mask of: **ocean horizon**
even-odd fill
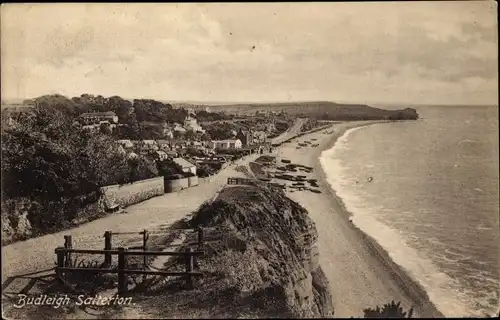
[[[334,146],[321,154],[320,161],[329,184],[351,214],[353,223],[380,244],[394,261],[425,289],[430,299],[446,317],[480,316],[491,315],[498,311],[499,301],[499,261],[500,239],[499,232],[498,109],[494,107],[476,108],[422,107],[416,109],[423,119],[416,121],[378,124],[351,129],[338,139]]]

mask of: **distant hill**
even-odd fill
[[[198,102],[191,102],[174,102],[168,103],[175,109],[170,111],[175,113],[186,112],[181,109],[190,109],[194,111],[206,111],[214,113],[224,113],[238,116],[253,115],[257,112],[268,112],[279,113],[284,112],[291,116],[300,116],[309,117],[321,120],[409,120],[419,119],[416,110],[409,108],[401,109],[397,109],[393,106],[387,109],[376,108],[363,104],[354,104],[340,103],[325,101],[293,102],[249,103],[217,104]],[[51,104],[74,109],[78,105],[93,106],[101,111],[107,111],[99,109],[105,108],[109,103],[111,98],[105,98],[101,96],[84,95],[70,99],[60,95],[49,95],[30,100],[25,100],[24,103],[34,104],[34,102],[40,103],[45,102]],[[164,107],[168,110],[166,103],[161,101],[138,99],[128,104],[138,111],[152,107],[159,108]],[[118,101],[124,103],[127,101],[118,97],[113,97]],[[108,106],[113,110],[113,106]]]
[[[414,109],[407,108],[405,109],[389,110],[371,107],[367,105],[359,104],[342,104],[324,101],[316,102],[296,102],[274,103],[256,103],[242,104],[220,105],[194,104],[182,103],[173,106],[175,107],[190,108],[194,110],[200,110],[208,108],[212,112],[222,112],[240,115],[250,115],[259,112],[285,112],[291,115],[312,117],[327,120],[364,120],[387,119],[393,120],[414,119],[418,119],[418,115]]]

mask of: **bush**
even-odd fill
[[[408,310],[406,313],[401,306],[401,302],[395,303],[394,300],[389,303],[384,304],[382,308],[378,306],[374,309],[368,308],[363,310],[364,312],[364,318],[411,318],[413,314],[413,307]]]
[[[197,173],[199,177],[207,177],[212,175],[216,173],[217,171],[216,169],[209,165],[204,164],[197,168]]]
[[[166,176],[171,176],[175,174],[183,174],[182,167],[180,166],[171,159],[170,158],[165,160],[157,162],[158,173],[161,175]]]
[[[81,209],[96,201],[101,195],[101,186],[112,184],[124,179],[129,168],[124,155],[118,152],[118,148],[110,137],[99,133],[89,133],[72,124],[72,117],[59,109],[43,103],[21,117],[17,126],[5,130],[2,135],[2,168],[3,186],[2,195],[5,200],[23,197],[29,199],[32,203],[28,217],[34,228],[41,230],[55,230],[75,218]]]

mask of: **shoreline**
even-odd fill
[[[315,169],[313,175],[317,180],[323,194],[315,195],[303,194],[299,196],[295,193],[287,192],[288,196],[302,205],[311,213],[318,209],[330,209],[330,215],[313,213],[312,216],[318,226],[325,223],[324,232],[319,231],[321,240],[322,235],[335,242],[336,235],[325,235],[326,232],[333,233],[337,231],[342,234],[342,239],[349,245],[351,250],[345,250],[344,255],[348,254],[354,256],[345,258],[341,256],[346,260],[353,259],[363,260],[368,270],[363,270],[365,277],[371,278],[376,282],[371,286],[367,284],[356,284],[360,291],[350,294],[352,299],[359,299],[367,302],[364,307],[360,308],[363,303],[345,300],[337,296],[343,292],[333,288],[332,293],[337,317],[362,316],[363,308],[373,308],[377,305],[388,303],[393,299],[397,302],[399,299],[406,310],[413,306],[415,315],[422,317],[445,317],[430,300],[427,293],[421,285],[407,274],[402,267],[396,264],[390,257],[389,253],[374,239],[350,222],[349,218],[352,214],[347,210],[343,201],[329,184],[327,178],[320,161],[321,154],[334,146],[340,137],[344,136],[348,130],[376,124],[388,123],[392,121],[357,121],[355,122],[344,122],[333,125],[329,128],[336,130],[333,135],[326,137],[320,133],[307,134],[303,138],[320,135],[318,140],[322,139],[320,146],[297,162],[304,164],[304,160]],[[325,271],[332,286],[337,286],[339,281],[334,281],[343,277],[356,279],[354,272],[346,268],[331,266],[330,270],[342,273],[351,273],[347,275],[334,275]],[[327,260],[320,264],[325,267],[324,263],[332,265],[333,260],[322,256],[321,250],[327,255],[331,254],[336,255],[335,250],[327,248],[320,243],[320,260]],[[370,292],[363,291],[365,287],[370,289],[373,295],[379,294],[388,298],[369,296]],[[293,153],[297,154],[297,150],[289,150],[288,159],[295,159]],[[345,286],[356,287],[353,283],[343,280]],[[328,230],[327,224],[334,225],[335,230]],[[369,302],[378,300],[378,304],[370,304]],[[320,196],[322,204],[318,204]],[[359,275],[358,282],[363,275]],[[295,138],[291,142],[299,140]],[[349,287],[342,290],[350,290]]]

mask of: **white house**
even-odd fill
[[[200,132],[204,133],[206,131],[197,123],[197,119],[193,117],[190,115],[188,115],[185,119],[183,128],[189,131]]]
[[[242,143],[240,139],[229,139],[227,140],[212,140],[211,143],[210,147],[214,149],[238,149],[242,148]]]
[[[173,160],[177,165],[181,166],[183,172],[190,172],[196,175],[196,165],[183,158],[179,157],[178,158],[174,158]]]
[[[184,133],[188,131],[180,125],[176,124],[173,130],[176,132]]]
[[[153,150],[155,151],[159,149],[159,148],[155,140],[142,140],[143,146],[148,150]]]
[[[117,143],[123,147],[124,148],[132,148],[134,146],[132,142],[130,141],[132,140],[125,139],[123,140],[117,140]]]
[[[166,160],[168,157],[167,153],[163,151],[157,151],[155,152],[158,159],[158,160],[163,161],[161,160]]]
[[[80,115],[80,118],[83,123],[83,124],[88,125],[93,124],[97,124],[103,121],[107,121],[110,123],[114,123],[114,124],[118,123],[118,117],[114,112],[110,111],[108,112],[98,112],[84,113]]]

